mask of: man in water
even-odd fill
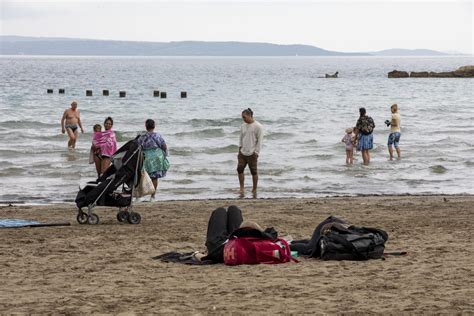
[[[258,157],[261,149],[263,137],[263,126],[253,118],[253,111],[249,108],[242,111],[242,118],[244,122],[241,126],[240,135],[237,171],[240,185],[240,194],[244,195],[244,170],[248,163],[252,175],[253,185],[252,193],[256,197],[258,179],[257,164]]]
[[[71,108],[64,111],[61,121],[61,126],[63,135],[67,131],[69,139],[68,144],[68,148],[73,149],[75,148],[76,141],[78,136],[78,127],[80,127],[82,133],[84,133],[83,127],[81,122],[79,110],[78,112],[77,107],[77,102],[73,101],[71,104]]]
[[[398,108],[397,104],[393,104],[391,107],[392,116],[391,114],[391,121],[387,122],[387,124],[391,129],[388,139],[388,149],[390,158],[388,159],[393,160],[393,149],[392,145],[395,147],[397,154],[398,161],[401,159],[401,154],[399,144],[401,134],[401,130],[400,126],[401,120],[400,114],[398,112]]]

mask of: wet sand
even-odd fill
[[[81,314],[97,313],[158,314],[219,314],[242,313],[272,314],[357,313],[474,313],[474,196],[386,196],[380,197],[297,199],[177,201],[140,204],[136,209],[143,217],[140,225],[119,224],[116,220],[116,209],[97,208],[102,224],[94,226],[76,224],[74,205],[32,206],[0,206],[0,218],[34,219],[44,222],[69,221],[73,225],[64,227],[1,229],[0,266],[0,313]],[[409,255],[365,262],[304,260],[299,263],[228,267],[223,265],[191,266],[155,261],[151,257],[170,251],[204,250],[207,221],[213,208],[234,204],[242,208],[245,219],[255,220],[263,226],[274,226],[281,235],[291,234],[295,238],[308,238],[317,224],[331,214],[342,217],[355,225],[379,227],[390,233],[385,251],[407,251]]]

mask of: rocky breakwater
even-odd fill
[[[448,72],[429,72],[425,71],[421,72],[411,72],[409,73],[405,71],[401,71],[395,70],[388,73],[388,78],[447,78],[467,78],[474,77],[474,66],[470,65],[471,66],[465,66],[461,67],[454,71]]]

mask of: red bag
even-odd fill
[[[284,240],[279,238],[274,241],[266,239],[251,237],[240,237],[231,239],[224,245],[224,264],[229,265],[254,264],[258,264],[262,263],[267,264],[272,264],[285,263],[292,260],[296,262],[298,261],[291,257],[291,251],[288,243]]]

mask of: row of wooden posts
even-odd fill
[[[167,93],[163,91],[155,90],[153,92],[153,97],[167,98]],[[181,98],[187,98],[187,92],[182,90],[180,94]],[[119,97],[126,97],[126,91],[119,91]],[[91,90],[86,90],[86,96],[93,96],[93,91]],[[102,90],[102,95],[105,96],[109,96],[109,90]],[[54,93],[54,89],[47,89],[47,93],[50,94]],[[63,94],[65,93],[65,89],[59,89],[58,92],[59,94]]]

